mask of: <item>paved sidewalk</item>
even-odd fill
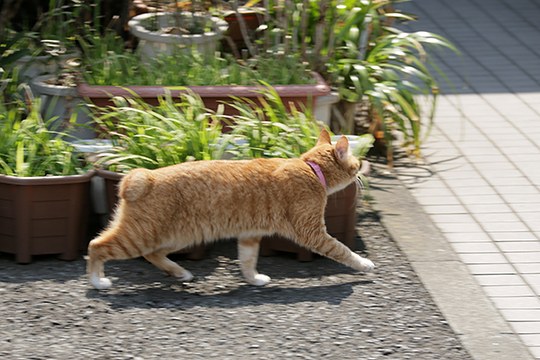
[[[414,167],[400,167],[396,169],[399,177],[438,228],[487,296],[535,358],[540,359],[540,168],[540,54],[540,2],[532,0],[415,0],[397,7],[419,16],[419,21],[408,26],[407,30],[427,30],[443,35],[453,42],[462,52],[461,57],[445,51],[437,56],[437,63],[448,76],[453,85],[444,84],[433,131],[423,150],[427,164]]]

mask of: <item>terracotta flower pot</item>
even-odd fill
[[[238,11],[244,22],[249,39],[252,43],[256,38],[256,29],[263,23],[264,19],[265,8],[257,7],[249,7],[245,8],[239,7]],[[226,35],[234,45],[237,51],[239,52],[247,47],[244,37],[243,37],[240,24],[236,14],[234,11],[228,11],[223,14],[223,18],[228,24],[228,28]],[[222,47],[226,51],[232,51],[231,44],[227,41],[222,40]]]
[[[85,246],[89,204],[90,181],[95,172],[92,171],[83,175],[63,176],[29,177],[24,178],[0,175],[0,251],[14,254],[18,263],[30,263],[33,255],[60,254],[60,258],[64,260],[74,260],[78,257],[80,248]]]
[[[80,83],[77,88],[79,95],[88,99],[94,104],[98,106],[108,106],[113,105],[111,98],[115,96],[132,97],[136,94],[146,102],[157,106],[159,97],[169,93],[174,98],[187,91],[185,87],[169,86],[107,86],[89,85],[85,83]],[[186,87],[201,97],[206,108],[213,110],[217,110],[218,106],[223,102],[229,102],[235,97],[249,99],[258,103],[257,99],[261,98],[261,86],[252,86],[225,85],[221,86],[192,86]],[[329,94],[331,89],[319,74],[313,73],[316,84],[298,85],[272,85],[287,106],[291,102],[298,108],[302,106],[315,105],[318,97]],[[227,105],[224,110],[226,115],[235,115],[238,111]]]

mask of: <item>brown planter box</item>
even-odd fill
[[[358,189],[357,184],[353,182],[349,186],[342,190],[329,196],[325,210],[325,220],[328,233],[336,238],[352,250],[355,250],[356,236],[356,212],[358,193]],[[309,250],[300,246],[288,239],[277,235],[266,237],[262,239],[260,252],[262,256],[271,256],[277,251],[294,253],[299,261],[311,261],[314,254]],[[365,175],[369,174],[369,162],[364,160],[362,166],[361,173]]]
[[[171,86],[100,86],[81,83],[77,88],[79,95],[90,100],[94,104],[101,107],[113,105],[111,98],[114,96],[133,97],[134,93],[147,103],[154,105],[158,104],[158,98],[168,93],[174,98],[185,92],[187,88],[199,95],[202,99],[206,108],[216,111],[218,106],[224,102],[229,102],[235,97],[250,99],[256,103],[259,103],[257,99],[261,97],[261,86],[240,86],[236,85],[224,86],[191,86],[187,87]],[[305,85],[274,85],[273,87],[287,106],[292,103],[298,108],[302,106],[314,106],[316,102],[317,97],[329,94],[331,89],[319,74],[313,73],[316,83]],[[238,112],[233,108],[229,106],[225,106],[225,114],[230,115],[234,115]]]
[[[60,254],[60,259],[67,260],[74,260],[78,258],[80,248],[86,240],[86,230],[88,217],[90,188],[90,179],[94,175],[93,171],[84,175],[23,178],[8,176],[0,176],[0,251],[15,254],[17,263],[30,263],[33,255]]]
[[[256,29],[264,22],[264,12],[267,11],[263,8],[251,8],[238,8],[240,15],[243,19],[246,26],[247,34],[252,43],[256,40]],[[241,31],[240,26],[236,13],[233,11],[229,11],[224,14],[223,18],[228,24],[228,29],[225,35],[229,37],[236,47],[236,50],[240,51],[247,48],[246,44]],[[232,51],[229,42],[222,39],[221,42],[222,48],[226,51]]]
[[[110,217],[113,214],[118,203],[118,186],[120,182],[124,175],[119,173],[101,169],[98,169],[96,172],[98,176],[102,177],[104,179],[105,183],[106,198],[108,206],[108,210]],[[194,260],[200,260],[206,257],[208,246],[197,246],[185,250],[181,250],[173,254],[186,254],[189,259]]]

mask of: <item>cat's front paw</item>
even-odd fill
[[[99,277],[98,276],[94,277],[91,277],[90,281],[93,286],[98,290],[105,290],[111,287],[112,286],[112,282],[107,278],[103,277]]]
[[[259,286],[263,286],[269,283],[271,279],[269,276],[262,274],[256,274],[253,279],[247,281],[252,285]]]
[[[373,271],[374,267],[375,267],[374,263],[370,260],[366,258],[363,258],[362,260],[364,269],[362,271],[366,272],[370,272]]]
[[[354,263],[353,268],[360,271],[366,272],[371,272],[374,268],[375,267],[374,263],[370,260],[366,258],[364,258],[359,255],[355,253],[353,253]]]

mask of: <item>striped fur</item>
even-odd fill
[[[104,276],[104,263],[109,260],[128,259],[143,256],[150,262],[167,273],[185,281],[193,279],[191,273],[167,258],[167,254],[191,246],[227,238],[237,238],[242,273],[248,282],[254,285],[265,285],[271,278],[257,273],[256,266],[260,241],[263,235],[280,234],[313,251],[360,271],[370,271],[374,267],[372,262],[354,253],[327,233],[324,221],[324,211],[327,195],[339,190],[354,181],[360,166],[359,160],[349,154],[347,138],[343,137],[333,147],[328,133],[323,130],[317,145],[298,159],[274,159],[201,161],[184,163],[155,170],[136,169],[127,174],[121,182],[119,190],[120,201],[114,218],[106,229],[89,244],[87,269],[91,284],[98,289],[107,289],[112,283]],[[325,189],[306,161],[312,161],[321,166],[329,188]]]

